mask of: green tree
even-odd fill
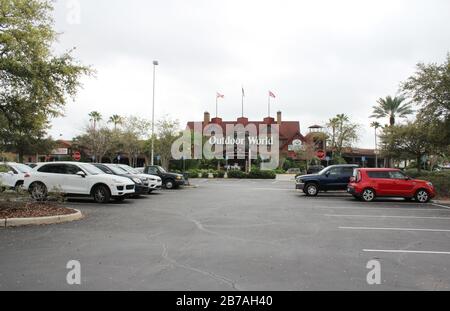
[[[374,128],[375,134],[375,163],[376,163],[375,167],[378,167],[378,129],[382,128],[382,125],[378,122],[375,121],[371,123],[371,127]]]
[[[417,70],[414,75],[409,78],[406,82],[402,83],[401,88],[405,95],[412,99],[413,102],[421,108],[419,112],[418,119],[425,121],[430,129],[435,134],[429,136],[435,146],[439,147],[442,152],[448,152],[448,148],[450,144],[450,54],[447,54],[447,58],[443,64],[425,64],[421,63],[417,65]]]
[[[94,132],[96,130],[97,126],[98,123],[102,120],[102,116],[100,112],[96,111],[92,111],[90,114],[89,112],[90,122],[92,122]]]
[[[31,0],[27,1],[19,0],[1,0],[0,5],[0,105],[1,143],[5,145],[4,149],[8,149],[19,153],[19,157],[22,162],[25,150],[33,147],[33,142],[43,138],[49,126],[49,118],[61,115],[68,96],[74,97],[80,84],[79,79],[82,75],[91,73],[90,69],[77,63],[71,55],[70,51],[58,56],[52,54],[51,47],[57,38],[57,34],[53,29],[53,21],[51,17],[52,7],[52,2],[45,0]],[[21,147],[29,140],[28,148]]]
[[[112,123],[114,125],[114,129],[116,132],[119,125],[123,125],[123,119],[119,114],[118,116],[117,114],[110,117],[108,123]]]
[[[433,154],[433,146],[430,142],[429,137],[429,133],[427,130],[427,124],[417,120],[414,122],[408,122],[407,124],[390,127],[386,127],[380,138],[385,148],[383,151],[389,156],[398,160],[413,159],[417,162],[417,170],[421,171],[422,167],[422,158],[426,155]]]
[[[171,151],[172,145],[181,135],[179,121],[170,119],[170,118],[166,116],[159,120],[156,125],[157,129],[157,137],[155,141],[155,148],[156,154],[161,157],[161,163],[164,168],[168,169],[170,161],[172,157]]]
[[[397,118],[405,118],[410,115],[414,112],[411,107],[411,103],[405,103],[405,97],[396,97],[392,98],[390,95],[385,98],[381,98],[377,101],[378,105],[373,107],[373,113],[370,118],[375,118],[380,119],[385,118],[389,118],[389,122],[390,126],[395,126]]]
[[[331,119],[327,125],[329,132],[332,132],[327,136],[331,137],[330,146],[333,151],[333,159],[335,156],[335,152],[338,157],[342,157],[342,153],[344,148],[352,147],[354,143],[359,140],[358,133],[359,125],[351,122],[349,117],[344,114],[340,114],[335,117]]]

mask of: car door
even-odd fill
[[[391,171],[393,172],[389,172],[391,180],[393,181],[392,190],[392,191],[391,195],[395,196],[406,197],[412,197],[413,195],[414,185],[413,181],[409,179],[406,175],[399,171]]]
[[[337,190],[340,188],[340,184],[341,184],[340,178],[342,174],[342,168],[340,167],[335,167],[326,172],[323,180],[323,184],[322,186],[323,190]]]
[[[65,192],[62,186],[64,182],[65,172],[65,167],[61,164],[54,163],[45,165],[38,169],[39,175],[38,181],[43,182],[46,186],[49,192],[61,191]]]
[[[9,165],[5,165],[4,169],[8,172],[1,173],[1,180],[0,178],[1,184],[2,184],[7,187],[14,187],[16,182],[18,172],[15,170]]]
[[[393,182],[393,181],[390,177],[389,172],[385,171],[378,171],[374,172],[368,172],[367,174],[370,180],[370,185],[375,191],[377,196],[390,196],[392,192]]]
[[[81,168],[76,165],[72,164],[65,164],[64,166],[65,178],[63,188],[65,193],[74,194],[84,194],[88,193],[88,182],[86,181],[86,177],[81,176],[76,174],[79,172],[85,172]]]

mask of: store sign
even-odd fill
[[[52,151],[52,155],[68,155],[69,153],[69,152],[68,148],[57,148]]]

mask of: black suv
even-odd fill
[[[335,166],[330,166],[324,169],[317,174],[308,175],[300,176],[296,177],[296,189],[301,190],[308,196],[317,196],[320,191],[339,190],[346,190],[355,169],[358,168],[358,165],[333,165]]]
[[[165,188],[168,189],[173,189],[185,185],[185,180],[183,176],[183,175],[175,173],[167,172],[163,167],[159,166],[149,166],[144,169],[144,174],[149,174],[158,176],[162,179],[162,183]]]

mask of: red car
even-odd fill
[[[426,203],[436,196],[436,192],[432,183],[426,181],[413,179],[404,174],[401,170],[395,169],[375,169],[361,168],[355,170],[354,177],[352,177],[349,185],[348,186],[348,192],[358,199],[361,199],[367,202],[371,202],[377,197],[402,197],[408,200],[414,199],[418,202],[422,203]]]

